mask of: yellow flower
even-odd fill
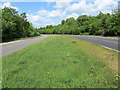
[[[50,74],[50,72],[47,72],[47,74]]]
[[[97,79],[99,79],[98,75],[96,78]]]

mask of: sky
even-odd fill
[[[66,20],[67,18],[74,17],[75,19],[81,15],[95,16],[99,14],[100,11],[105,14],[106,13],[112,13],[112,9],[117,8],[118,6],[118,1],[120,0],[65,0],[67,1],[59,0],[27,0],[2,0],[2,5],[1,3],[0,7],[4,8],[5,6],[8,7],[15,8],[19,13],[20,14],[25,12],[27,14],[27,18],[29,22],[33,23],[33,26],[37,28],[41,27],[45,27],[47,25],[55,25],[60,24],[63,19]]]

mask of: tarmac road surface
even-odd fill
[[[44,39],[45,38],[50,37],[47,35],[42,35],[42,36],[34,38],[23,40],[19,40],[6,43],[4,43],[0,44],[1,47],[2,45],[2,55],[0,56],[4,56],[10,53],[14,52],[27,46],[34,43]]]
[[[120,41],[120,37],[118,40],[118,38],[106,37],[96,36],[92,36],[78,35],[64,35],[67,36],[74,37],[79,39],[88,41],[99,45],[106,48],[114,50],[119,52],[120,50],[120,43],[119,45]],[[119,42],[119,43],[118,44],[118,42]]]

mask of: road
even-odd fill
[[[116,51],[120,51],[120,45],[118,45],[118,42],[120,42],[120,39],[116,38],[101,37],[97,36],[90,36],[76,35],[64,35],[67,36],[74,37],[80,39],[88,41],[102,46],[106,48],[108,48]],[[4,43],[0,44],[1,47],[2,45],[2,52],[0,52],[1,53],[3,54],[0,54],[0,55],[4,56],[10,53],[14,52],[27,46],[34,43],[44,39],[45,38],[50,37],[47,35],[42,35],[42,37],[39,37],[30,39],[22,40],[14,41],[6,43]]]
[[[27,46],[34,43],[44,39],[45,38],[50,37],[47,35],[43,35],[40,37],[34,38],[23,40],[19,40],[6,43],[4,43],[0,44],[1,47],[2,45],[2,52],[1,56],[4,56],[10,53],[14,52]]]
[[[118,40],[118,38],[104,37],[96,36],[92,36],[78,35],[64,35],[67,36],[74,37],[79,39],[88,41],[99,45],[106,48],[114,50],[119,52],[120,50],[120,44],[117,43],[120,42],[120,37]]]

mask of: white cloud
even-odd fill
[[[67,15],[66,18],[74,17],[76,20],[79,16],[79,15],[75,13],[70,14],[72,15]]]
[[[37,15],[28,15],[28,20],[33,23],[33,24],[35,27],[39,27],[42,26],[42,27],[50,24],[53,25],[58,24],[58,22],[55,22],[59,19],[60,20],[72,17],[76,18],[75,19],[81,15],[79,14],[84,15],[97,15],[101,10],[104,13],[111,13],[111,9],[112,9],[117,6],[117,2],[114,0],[95,0],[94,3],[87,3],[86,0],[82,0],[76,3],[71,3],[70,4],[71,0],[67,2],[61,2],[54,0],[52,1],[56,2],[56,5],[54,6],[55,10],[53,10],[49,11],[44,9],[45,10],[40,10],[35,14]],[[69,14],[70,11],[73,14]]]
[[[58,8],[67,8],[70,4],[70,2],[56,2],[56,5],[53,7]]]
[[[71,4],[67,9],[68,11],[75,12],[84,11],[86,7],[86,2],[87,1],[83,0],[80,2]]]
[[[94,3],[87,3],[86,0],[83,0],[78,3],[75,3],[71,4],[67,9],[66,7],[66,11],[75,12],[79,12],[83,14],[87,13],[85,14],[90,15],[95,15],[99,13],[101,10],[104,14],[105,13],[111,12],[112,9],[116,7],[117,7],[118,4],[117,3],[115,0],[95,0]]]
[[[83,15],[88,15],[90,14],[84,13],[80,14]]]
[[[80,1],[78,0],[40,0],[38,1],[45,2],[69,2],[76,1]]]
[[[33,23],[33,24],[35,27],[39,27],[42,26],[43,27],[47,25],[54,25],[58,24],[58,21],[56,22],[55,18],[63,19],[65,16],[66,12],[63,11],[62,13],[62,10],[56,9],[58,10],[47,11],[49,10],[39,10],[36,14],[36,15],[31,14],[27,14],[28,20]]]
[[[42,16],[52,18],[61,18],[65,16],[66,12],[65,12],[61,10],[58,9],[56,10],[49,11],[45,10],[41,10],[37,12],[40,16]]]
[[[55,25],[57,23],[55,22],[50,18],[41,16],[37,14],[38,15],[27,14],[27,17],[28,21],[32,22],[35,27],[43,27],[47,25]]]
[[[7,7],[16,9],[18,12],[19,8],[11,6],[10,2],[7,2],[3,4],[2,7],[2,8]]]
[[[31,22],[32,22],[35,27],[41,27],[39,26],[43,27],[47,25],[54,25],[58,24],[58,20],[57,22],[56,19],[59,20],[57,19],[62,19],[60,20],[64,19],[65,16],[66,18],[66,12],[59,9],[54,10],[50,11],[46,10],[39,10],[36,14],[36,15],[31,14],[27,14],[27,19]]]
[[[61,17],[62,15],[62,11],[60,10],[54,10],[50,12],[49,13],[48,17]]]
[[[58,24],[58,21],[64,19],[68,18],[73,17],[76,19],[76,18],[81,15],[80,14],[83,15],[97,15],[101,10],[104,13],[111,13],[111,9],[112,9],[118,6],[117,2],[114,0],[95,0],[94,3],[87,3],[87,0],[79,0],[79,2],[73,3],[71,3],[73,0],[47,0],[43,2],[53,2],[57,3],[52,7],[56,10],[51,10],[51,11],[43,9],[44,10],[40,10],[34,15],[35,14],[30,14],[28,15],[27,13],[28,20],[33,23],[34,26],[36,27],[45,26],[51,24],[53,25]],[[12,5],[8,2],[2,5],[2,8],[6,7],[4,6],[14,8],[18,10],[18,8],[16,7],[10,6]],[[28,13],[32,13],[32,11],[31,10],[27,10],[30,12]],[[73,14],[70,14],[71,13]],[[79,13],[79,16],[78,14]]]
[[[49,13],[49,11],[45,10],[41,10],[37,12],[39,15],[43,16],[47,16]]]
[[[31,10],[27,10],[30,12],[31,12]]]
[[[111,10],[112,9],[116,7],[117,7],[118,3],[114,0],[96,0],[94,4],[94,6],[96,9],[94,10],[99,11],[103,11],[104,12],[105,11],[110,12]]]

